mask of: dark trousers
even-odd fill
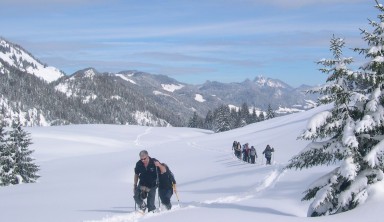
[[[167,209],[171,209],[171,202],[170,200],[173,194],[173,190],[172,188],[170,189],[160,189],[159,187],[159,194],[161,202],[161,203],[167,207]]]
[[[255,156],[250,155],[252,156],[250,156],[251,159],[251,163],[254,164],[255,164]]]
[[[156,191],[156,187],[153,187],[152,189],[151,187],[147,195],[147,204],[148,212],[156,209],[155,203]],[[135,201],[138,206],[140,206],[142,205],[144,200],[142,199],[140,194],[141,194],[142,190],[141,192],[140,186],[138,186],[135,191],[134,198]]]
[[[266,164],[271,164],[271,157],[269,156],[270,157],[266,156]]]

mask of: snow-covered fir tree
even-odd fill
[[[193,128],[202,128],[203,126],[203,119],[197,115],[197,112],[194,112],[193,116],[190,119],[188,123],[188,127]]]
[[[274,111],[271,106],[271,104],[269,104],[268,107],[266,114],[265,119],[271,119],[275,117],[276,115]]]
[[[8,153],[8,148],[6,143],[7,133],[5,130],[3,121],[1,119],[0,122],[0,186],[8,185],[9,178],[10,170],[9,165],[10,167],[9,161],[12,159],[9,152]]]
[[[215,114],[214,129],[215,132],[222,132],[227,131],[231,129],[231,125],[230,110],[228,106],[226,105],[221,105],[217,110]]]
[[[34,160],[30,155],[34,152],[28,148],[32,143],[29,133],[23,130],[21,125],[19,121],[12,121],[12,130],[9,132],[9,136],[7,140],[7,149],[13,159],[8,162],[10,171],[11,172],[8,176],[7,181],[11,184],[31,183],[35,182],[40,177],[37,173],[40,167],[33,162]]]
[[[382,5],[375,5],[380,11],[380,23],[370,22],[374,29],[372,33],[363,30],[364,40],[369,44],[367,49],[355,49],[371,60],[366,65],[362,66],[359,72],[353,72],[347,66],[353,62],[352,58],[344,58],[342,50],[345,44],[342,39],[333,37],[331,41],[331,49],[334,59],[322,59],[319,63],[323,65],[322,72],[329,74],[326,85],[313,91],[324,95],[319,99],[320,104],[334,103],[331,110],[321,112],[312,117],[301,138],[312,141],[303,151],[292,159],[287,167],[299,169],[322,165],[337,164],[336,168],[313,183],[306,192],[303,200],[314,199],[308,211],[308,216],[318,216],[338,213],[350,210],[365,202],[368,196],[368,189],[370,185],[383,179],[384,123],[383,93],[384,79],[384,42],[383,37],[384,9]]]

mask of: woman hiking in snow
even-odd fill
[[[176,184],[176,182],[173,174],[170,170],[168,166],[164,163],[161,164],[166,168],[166,171],[165,172],[160,174],[159,177],[159,190],[158,190],[161,202],[167,209],[168,210],[170,210],[172,207],[171,201],[170,200],[173,194],[173,189]]]

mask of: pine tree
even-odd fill
[[[12,129],[9,133],[8,144],[8,148],[12,154],[13,160],[13,167],[11,164],[12,172],[12,178],[10,179],[10,183],[15,184],[28,183],[32,183],[36,181],[40,176],[36,174],[38,173],[39,167],[33,163],[34,159],[30,155],[34,152],[27,147],[32,144],[30,136],[27,132],[23,130],[19,121],[12,121]]]
[[[266,119],[263,111],[261,112],[260,113],[258,117],[258,122],[263,121]]]
[[[6,138],[7,134],[4,128],[4,125],[1,119],[0,122],[0,186],[4,185],[5,184],[7,179],[5,178],[8,172],[7,167],[7,158],[8,160],[6,147]]]
[[[204,121],[204,128],[206,129],[213,130],[213,126],[214,118],[213,114],[211,110],[209,110]]]
[[[266,118],[265,116],[266,119],[271,119],[275,117],[276,115],[274,111],[271,106],[271,104],[269,104],[268,107],[266,114]]]
[[[202,128],[203,126],[203,120],[198,116],[196,112],[194,112],[193,116],[191,118],[188,123],[188,127],[193,128]]]
[[[256,108],[254,107],[252,112],[251,119],[251,123],[256,123],[258,121],[258,117],[256,112]]]
[[[292,159],[287,167],[299,169],[322,165],[338,164],[336,168],[312,184],[306,192],[303,200],[314,199],[308,211],[308,216],[319,216],[338,213],[350,210],[365,202],[368,196],[367,190],[370,185],[384,178],[383,150],[384,118],[383,95],[381,90],[384,85],[384,60],[382,56],[384,52],[384,42],[381,37],[384,31],[381,25],[384,21],[384,15],[379,15],[380,23],[371,22],[374,28],[374,33],[363,31],[364,39],[371,48],[367,49],[355,49],[371,59],[369,63],[361,68],[361,72],[353,72],[347,66],[353,62],[353,58],[344,58],[342,50],[345,44],[342,39],[333,37],[331,41],[331,49],[334,59],[324,59],[318,62],[325,67],[319,70],[329,75],[326,85],[313,91],[324,95],[319,99],[320,104],[326,104],[333,103],[333,107],[329,111],[324,111],[312,117],[305,132],[301,135],[301,139],[312,140],[303,151]],[[381,5],[377,4],[377,8],[383,13],[384,9]]]
[[[250,116],[249,109],[247,103],[243,103],[241,108],[239,112],[240,112],[241,123],[241,127],[245,126],[250,123]]]
[[[231,125],[230,110],[228,106],[226,105],[221,105],[217,110],[215,117],[214,126],[214,131],[217,132],[222,132],[227,131],[231,129]]]

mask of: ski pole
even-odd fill
[[[160,201],[159,186],[159,178],[158,167],[156,167],[157,178],[156,181],[157,188],[158,198],[159,210],[160,208]]]
[[[180,203],[178,193],[176,188],[176,184],[172,183],[173,189],[177,198],[178,204],[180,208]]]

